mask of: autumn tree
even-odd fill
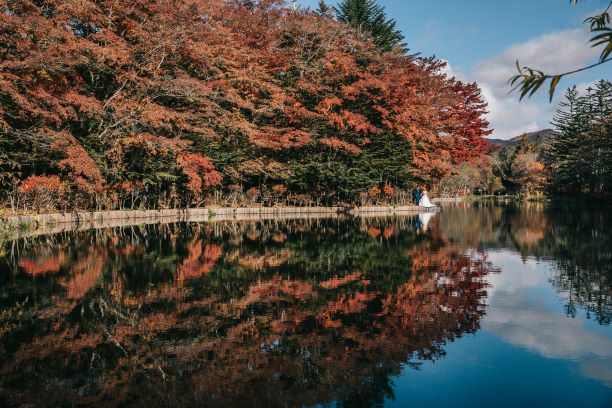
[[[381,190],[387,185],[398,193],[419,182],[435,183],[454,166],[486,156],[488,124],[484,119],[486,108],[477,85],[463,83],[444,74],[442,60],[381,51],[372,37],[360,35],[351,25],[314,12],[295,11],[280,0],[227,2],[219,0],[204,2],[181,0],[128,4],[107,1],[79,2],[17,0],[0,5],[0,129],[2,191],[7,201],[31,202],[18,189],[30,177],[59,177],[61,190],[47,207],[102,209],[200,206],[217,199],[229,205],[242,201],[328,204],[357,201],[360,195],[375,187]],[[281,193],[272,189],[280,185],[287,188]]]

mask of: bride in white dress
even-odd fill
[[[428,195],[427,196],[427,191],[423,191],[422,194],[421,198],[419,202],[419,206],[427,208],[436,207],[430,201]]]

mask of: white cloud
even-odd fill
[[[471,77],[478,82],[483,91],[483,96],[489,104],[489,113],[488,118],[495,131],[493,137],[507,139],[525,132],[534,131],[548,126],[550,106],[542,107],[534,100],[525,99],[519,103],[517,93],[509,93],[510,89],[507,80],[516,73],[516,59],[522,64],[549,73],[559,73],[578,68],[597,58],[599,52],[588,45],[589,33],[585,30],[577,29],[549,33],[509,47],[501,53],[475,64]],[[541,93],[547,92],[542,88]]]

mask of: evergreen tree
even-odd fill
[[[320,0],[316,12],[321,15],[327,15],[331,13],[331,8],[322,0]]]
[[[391,50],[395,47],[400,47],[404,52],[407,51],[406,44],[402,42],[404,38],[400,31],[396,29],[396,22],[392,19],[387,19],[384,7],[376,3],[375,0],[343,0],[335,9],[336,16],[339,20],[350,24],[356,28],[359,32],[366,32],[371,36],[373,41],[381,52],[387,52]]]
[[[547,148],[544,154],[545,161],[551,170],[553,190],[560,191],[576,192],[580,190],[580,173],[579,168],[580,158],[578,153],[580,149],[579,135],[585,131],[584,115],[579,115],[581,105],[580,96],[575,86],[566,90],[565,100],[561,102],[553,117],[553,125],[556,129],[556,133],[551,139]]]
[[[611,192],[612,176],[612,142],[611,124],[612,106],[612,82],[603,80],[587,90],[586,95],[580,95],[575,86],[566,91],[565,100],[561,102],[553,118],[553,122],[556,132],[549,142],[543,154],[545,161],[551,172],[552,180],[551,189],[556,192],[587,192],[599,194]]]

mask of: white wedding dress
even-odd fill
[[[427,208],[435,207],[436,206],[432,204],[429,199],[427,193],[424,193],[421,198],[419,204],[419,206]]]

